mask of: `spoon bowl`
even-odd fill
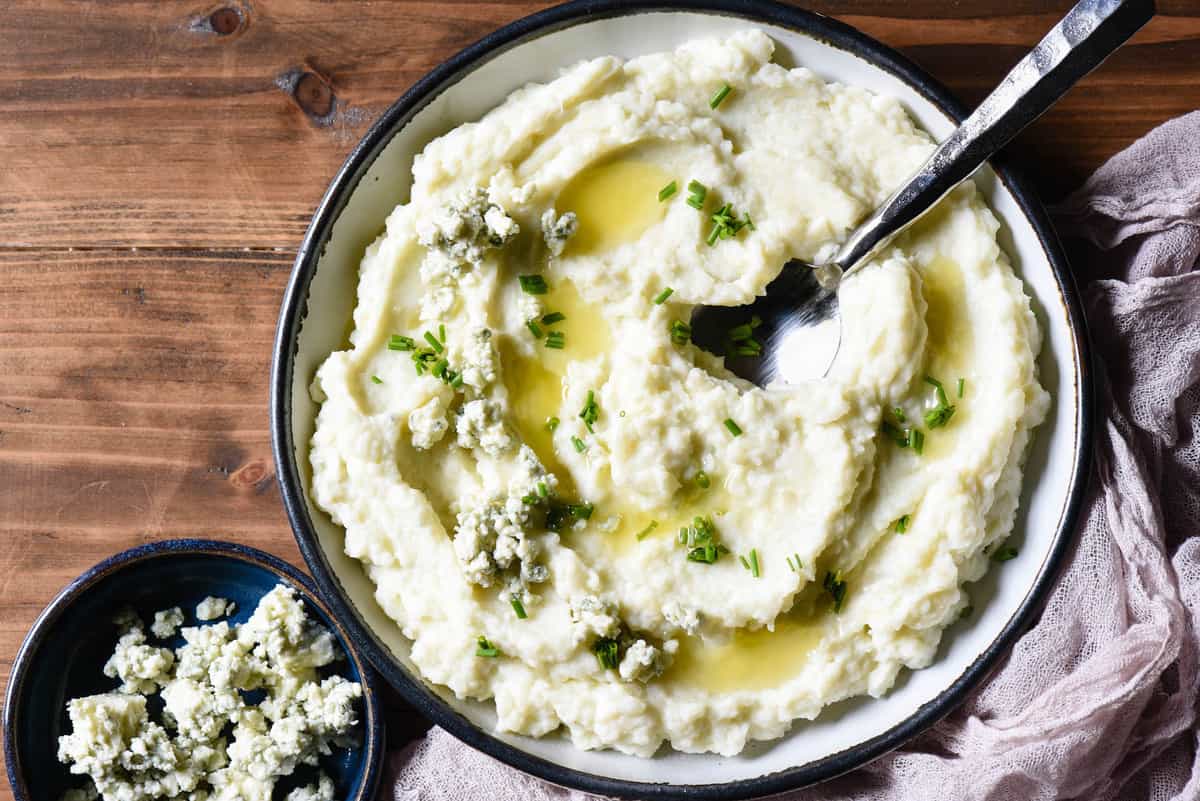
[[[826,375],[840,350],[841,324],[837,290],[822,285],[818,270],[798,259],[787,263],[761,296],[745,307],[699,306],[692,312],[693,343],[712,353],[725,356],[725,366],[738,376],[764,387],[777,381],[791,384]],[[750,332],[750,339],[739,338],[745,332]]]

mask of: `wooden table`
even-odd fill
[[[295,250],[314,205],[347,152],[381,111],[425,71],[480,36],[546,4],[520,1],[327,3],[316,0],[232,0],[227,2],[7,0],[0,35],[0,677],[6,681],[18,645],[35,616],[59,588],[96,561],[121,549],[165,537],[200,536],[238,540],[300,562],[275,486],[267,424],[267,374],[276,316]],[[1047,201],[1059,199],[1111,155],[1161,122],[1200,106],[1200,1],[1160,0],[1161,16],[1013,145]],[[1070,4],[1066,0],[858,0],[811,3],[902,50],[969,102],[976,102]]]

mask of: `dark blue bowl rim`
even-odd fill
[[[282,499],[301,551],[315,579],[377,670],[419,711],[465,743],[524,772],[560,785],[600,795],[647,799],[742,799],[768,796],[814,784],[848,772],[886,754],[942,719],[997,667],[1020,636],[1036,620],[1075,543],[1075,525],[1085,493],[1090,466],[1094,397],[1089,341],[1078,290],[1049,217],[1032,188],[1002,153],[990,162],[1036,234],[1054,276],[1070,326],[1075,388],[1075,435],[1072,477],[1054,540],[1023,601],[997,637],[950,686],[903,721],[882,734],[819,760],[759,777],[712,784],[678,785],[617,779],[576,770],[530,754],[483,731],[405,669],[359,615],[323,553],[306,504],[306,492],[295,456],[291,419],[294,356],[306,308],[308,288],[337,219],[360,180],[396,131],[448,87],[508,49],[576,24],[631,14],[673,11],[709,13],[788,28],[855,55],[900,79],[954,121],[961,121],[968,111],[942,84],[898,52],[846,24],[817,13],[765,0],[577,0],[516,20],[461,51],[421,78],[374,123],[340,168],[316,210],[299,249],[283,300],[275,343],[271,379],[271,434]]]
[[[34,801],[21,773],[16,732],[21,713],[19,702],[28,667],[46,635],[65,611],[98,582],[134,563],[173,556],[202,554],[233,559],[254,565],[276,574],[298,589],[332,621],[342,645],[360,678],[366,713],[364,723],[365,773],[358,792],[351,801],[371,801],[381,777],[385,747],[382,708],[375,672],[370,663],[359,654],[352,639],[310,578],[288,563],[266,552],[240,544],[210,540],[185,538],[153,542],[126,550],[109,557],[90,568],[61,590],[37,617],[15,657],[6,692],[3,712],[4,748],[8,777],[15,801]]]

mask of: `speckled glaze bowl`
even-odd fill
[[[119,608],[130,606],[149,623],[155,611],[178,605],[188,612],[189,626],[197,603],[209,595],[235,600],[237,609],[226,621],[243,623],[252,613],[260,598],[281,582],[296,589],[310,617],[333,631],[347,658],[335,665],[335,672],[363,685],[360,747],[340,750],[321,760],[321,767],[335,782],[338,800],[371,801],[379,781],[385,744],[382,711],[373,671],[350,644],[350,638],[318,595],[310,579],[282,560],[260,551],[235,544],[203,540],[181,539],[153,543],[119,553],[94,566],[61,591],[38,617],[17,654],[6,693],[3,715],[4,744],[8,776],[16,801],[51,801],[84,781],[57,760],[57,737],[71,731],[65,705],[70,698],[113,690],[114,682],[101,672],[116,643],[116,628],[108,623]],[[165,642],[172,648],[182,644],[182,636]]]
[[[560,735],[537,739],[494,732],[495,712],[492,704],[461,700],[421,679],[409,659],[409,644],[374,600],[373,586],[359,564],[344,554],[344,532],[311,503],[308,450],[317,410],[308,393],[315,371],[330,352],[344,347],[355,301],[357,271],[365,248],[381,231],[392,207],[408,200],[413,158],[430,140],[464,122],[476,120],[522,84],[551,80],[564,66],[603,55],[629,57],[670,49],[688,40],[756,25],[776,40],[776,62],[809,67],[824,79],[857,85],[899,98],[917,122],[936,138],[944,139],[964,116],[964,109],[938,82],[896,52],[844,24],[804,10],[762,0],[652,0],[648,2],[581,0],[541,12],[505,27],[446,61],[407,91],[369,131],[334,178],[301,245],[281,310],[272,375],[271,423],[278,478],[293,529],[313,575],[333,607],[379,672],[423,713],[467,743],[529,774],[593,793],[634,798],[729,799],[766,796],[808,785],[853,769],[893,749],[943,717],[990,673],[1037,615],[1068,551],[1089,463],[1092,396],[1087,340],[1078,294],[1047,215],[1025,182],[1002,158],[976,174],[976,183],[1001,222],[1000,241],[1030,294],[1045,337],[1038,369],[1053,401],[1047,421],[1035,432],[1013,537],[1019,556],[970,587],[975,613],[945,631],[934,665],[904,674],[882,699],[861,698],[835,705],[812,722],[798,721],[785,737],[753,745],[734,758],[680,753],[664,748],[651,760],[609,751],[581,751]]]

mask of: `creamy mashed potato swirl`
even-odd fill
[[[814,261],[830,253],[933,149],[896,100],[771,63],[772,41],[756,29],[627,61],[605,58],[582,62],[548,84],[523,87],[489,114],[430,143],[415,161],[411,201],[396,208],[362,261],[351,345],[326,360],[311,388],[321,407],[311,447],[314,501],[345,529],[345,547],[375,582],[377,600],[412,642],[412,658],[424,677],[464,698],[495,699],[499,729],[538,736],[563,728],[578,746],[650,755],[661,747],[733,754],[848,696],[885,694],[901,669],[929,665],[943,630],[970,604],[962,585],[981,577],[1013,525],[1025,445],[1048,405],[1034,368],[1041,337],[1022,287],[996,241],[998,222],[968,182],[843,286],[844,346],[830,378],[794,386],[753,387],[730,374],[719,358],[693,347],[681,327],[695,303],[741,305],[756,297],[790,257]],[[720,208],[733,222],[709,244]]]

